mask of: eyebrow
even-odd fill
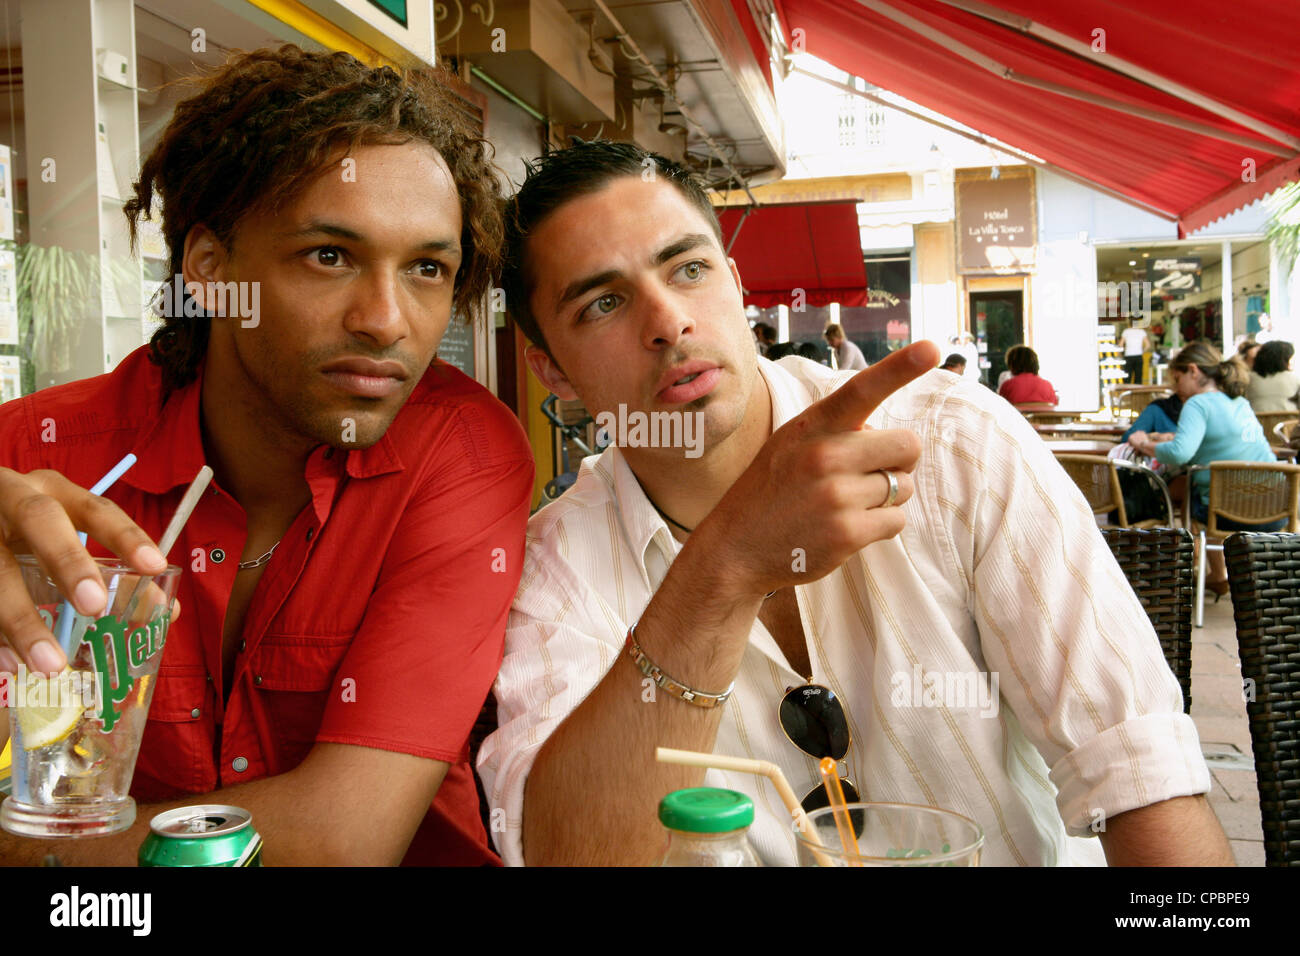
[[[289,238],[301,238],[314,235],[326,235],[362,243],[366,239],[356,231],[340,225],[320,220],[312,220],[303,227],[282,234]],[[454,239],[431,239],[416,245],[417,250],[442,252],[458,256],[462,253],[459,242]]]
[[[576,280],[565,287],[557,303],[561,307],[578,298],[597,287],[623,277],[623,273],[618,270],[607,270]],[[672,242],[655,253],[650,260],[651,265],[657,267],[690,250],[713,243],[713,237],[707,234],[698,233],[686,235]]]

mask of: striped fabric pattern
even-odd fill
[[[981,386],[935,370],[896,393],[868,420],[871,427],[908,427],[923,439],[903,534],[867,547],[829,576],[795,588],[816,682],[830,687],[847,707],[853,742],[843,767],[867,800],[933,804],[976,819],[987,835],[983,865],[1104,864],[1093,822],[1151,803],[1209,790],[1210,780],[1197,735],[1152,627],[1105,544],[1084,499],[1019,412]],[[573,489],[531,518],[525,570],[508,624],[506,654],[496,685],[500,725],[480,751],[479,766],[492,807],[506,809],[506,828],[492,835],[507,864],[522,865],[523,786],[538,748],[613,666],[632,667],[620,654],[628,627],[638,619],[680,548],[645,496],[617,448],[585,461]],[[819,780],[815,762],[791,744],[779,726],[776,707],[786,689],[803,683],[760,621],[755,621],[732,697],[725,706],[714,752],[774,761],[801,795]],[[796,853],[787,812],[766,779],[710,770],[705,783],[746,792],[756,803],[753,844],[765,864],[791,865]],[[792,356],[776,363],[758,359],[773,400],[774,430],[850,377]],[[968,692],[975,677],[998,692],[988,707]]]

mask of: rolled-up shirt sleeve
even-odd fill
[[[616,612],[568,564],[561,553],[563,531],[535,536],[530,528],[523,579],[507,622],[505,655],[494,689],[498,707],[498,728],[481,746],[477,764],[493,817],[492,838],[506,866],[524,865],[522,833],[525,785],[535,759],[548,738],[599,684],[617,659],[623,643],[626,626]],[[496,823],[499,810],[504,810],[503,826]]]
[[[929,446],[952,460],[936,463],[944,494],[970,522],[948,522],[945,529],[968,582],[970,607],[988,669],[999,674],[1001,692],[1023,730],[1048,764],[1062,818],[1070,835],[1088,835],[1097,820],[1176,797],[1207,792],[1211,783],[1194,723],[1182,710],[1181,692],[1147,616],[1097,528],[1091,508],[1041,440],[1018,414],[953,393],[934,425],[942,434]]]

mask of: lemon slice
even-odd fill
[[[79,693],[73,693],[76,688],[71,671],[65,671],[53,679],[37,674],[28,673],[26,677],[27,685],[15,708],[24,750],[33,750],[52,745],[68,737],[79,723],[85,710],[85,705]],[[46,702],[47,706],[26,706],[29,701]]]

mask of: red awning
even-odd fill
[[[995,0],[992,5],[951,0],[776,0],[790,41],[801,40],[808,53],[1091,182],[1179,220],[1180,233],[1187,234],[1300,176],[1300,4],[1270,0],[1073,0]],[[1113,106],[1079,99],[1078,95],[1112,101]],[[1031,36],[1029,22],[1048,37]],[[1220,115],[1222,105],[1243,115]],[[985,17],[956,7],[981,9]],[[1029,85],[1007,76],[1029,78]]]
[[[818,307],[835,301],[847,306],[866,305],[866,277],[855,202],[764,205],[747,215],[729,255],[735,259],[746,292],[744,303],[766,308],[781,304],[798,306],[796,290],[803,290],[802,303]],[[744,213],[744,208],[729,208],[718,212],[724,242],[730,241]]]

